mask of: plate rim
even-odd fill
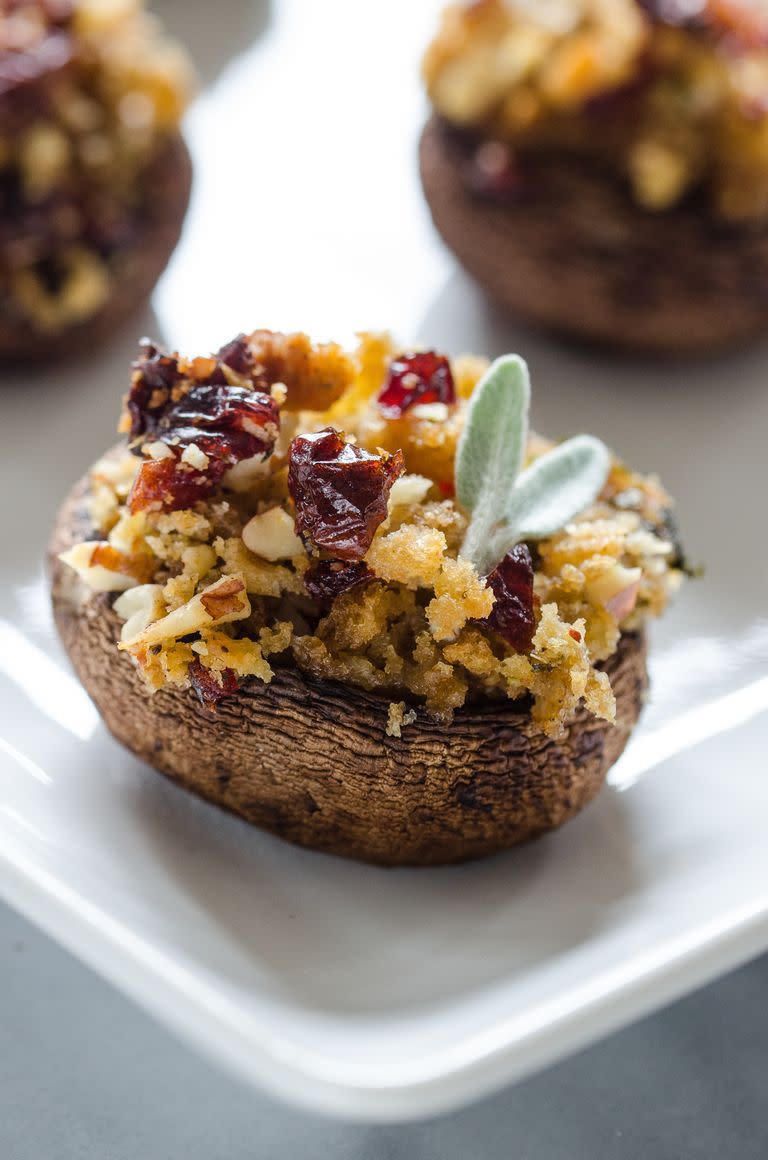
[[[8,872],[0,877],[0,897],[177,1036],[242,1079],[303,1110],[326,1117],[373,1123],[392,1123],[425,1118],[458,1109],[549,1066],[717,978],[768,949],[768,897],[737,908],[635,958],[629,974],[626,964],[611,967],[580,987],[571,988],[554,1017],[547,1018],[553,999],[536,1004],[525,1020],[515,1015],[491,1034],[472,1036],[482,1041],[460,1061],[446,1064],[449,1054],[439,1050],[421,1081],[376,1082],[362,1075],[321,1074],[321,1068],[291,1042],[266,1034],[205,982],[51,873],[7,844],[0,850],[0,862]]]

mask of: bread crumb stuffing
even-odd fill
[[[294,411],[280,420],[292,433],[312,431],[343,418],[345,436],[365,442],[376,429],[392,444],[403,436],[417,464],[405,478],[358,569],[361,580],[323,606],[310,597],[304,575],[329,556],[294,538],[294,504],[288,490],[285,451],[280,445],[247,487],[223,486],[209,498],[184,511],[128,513],[126,501],[138,460],[127,451],[97,463],[92,478],[94,523],[102,536],[100,564],[119,562],[123,571],[112,587],[153,583],[143,599],[119,601],[134,634],[122,641],[152,690],[189,686],[192,662],[207,668],[217,684],[273,679],[272,656],[317,680],[335,681],[389,697],[387,735],[397,738],[420,710],[445,723],[466,703],[528,699],[532,720],[543,733],[556,736],[581,704],[599,718],[615,720],[615,702],[609,679],[599,666],[615,652],[621,633],[640,630],[647,619],[660,614],[681,580],[679,553],[669,521],[670,500],[656,479],[638,475],[616,460],[597,502],[549,539],[530,545],[534,572],[534,635],[529,650],[517,653],[487,623],[495,602],[493,589],[460,550],[468,518],[445,485],[463,420],[465,402],[486,363],[464,355],[452,364],[460,398],[444,423],[420,418],[385,421],[375,403],[394,346],[384,335],[363,335],[359,348],[349,357],[330,345],[315,365],[311,345],[293,340],[283,352],[286,390],[274,392],[288,405],[328,398],[327,411]],[[270,520],[292,530],[291,553],[269,549],[270,560],[248,547],[264,549]],[[553,445],[532,434],[525,459],[530,462]],[[262,339],[263,358],[277,358],[278,347]],[[430,445],[425,440],[425,426],[444,430]]]

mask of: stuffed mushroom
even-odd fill
[[[120,427],[126,439],[100,459],[65,501],[50,545],[55,618],[74,666],[112,733],[140,757],[189,789],[258,825],[301,845],[385,864],[440,864],[486,855],[558,827],[594,798],[636,723],[647,688],[644,625],[664,609],[685,568],[662,484],[627,467],[586,434],[555,445],[528,428],[529,381],[525,363],[515,355],[495,361],[398,348],[387,335],[365,334],[353,351],[293,334],[258,331],[236,339],[211,357],[183,358],[145,342],[134,368]]]
[[[13,0],[0,21],[0,352],[7,361],[39,361],[81,350],[116,326],[148,296],[178,240],[190,192],[191,164],[178,127],[192,83],[190,66],[181,48],[166,39],[140,0],[104,4],[101,0]]]
[[[509,312],[543,328],[609,346],[656,352],[690,352],[739,342],[768,328],[768,12],[765,5],[735,0],[478,0],[449,6],[423,63],[433,113],[421,140],[421,178],[437,229],[469,272]]]

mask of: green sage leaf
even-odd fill
[[[528,413],[530,398],[530,381],[526,362],[517,355],[507,355],[495,361],[475,388],[468,407],[465,425],[456,453],[456,491],[458,500],[470,514],[470,522],[461,553],[481,567],[487,556],[488,547],[499,522],[503,521],[524,456],[528,434]]]
[[[506,522],[493,534],[490,554],[498,561],[519,540],[544,539],[554,534],[593,502],[605,483],[610,467],[610,455],[602,441],[588,435],[580,435],[569,440],[541,456],[519,475],[506,509]]]

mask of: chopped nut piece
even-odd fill
[[[200,602],[205,609],[212,621],[220,623],[226,620],[240,618],[243,614],[247,601],[245,595],[245,586],[242,579],[226,577],[200,594]]]
[[[157,439],[142,446],[142,453],[148,458],[158,461],[165,459],[175,459],[173,449],[167,444]],[[184,461],[189,463],[189,460]]]
[[[165,613],[162,586],[157,584],[144,584],[123,592],[113,604],[114,611],[124,622],[121,631],[121,641],[125,642],[139,635],[154,621],[160,619]]]
[[[269,561],[290,560],[304,554],[304,545],[295,532],[294,522],[289,513],[280,507],[274,507],[254,516],[243,528],[242,537],[247,549]]]
[[[181,461],[189,465],[199,471],[204,472],[208,469],[210,461],[208,456],[194,443],[190,443],[183,451],[181,457]]]
[[[587,591],[590,597],[595,603],[604,605],[619,622],[625,619],[634,609],[637,599],[642,573],[641,568],[627,568],[619,564],[613,564],[609,571],[587,583]]]
[[[144,649],[151,645],[197,632],[204,628],[242,619],[250,615],[251,607],[245,589],[245,585],[241,576],[224,576],[220,580],[209,586],[186,603],[150,625],[141,632],[120,646],[133,652],[138,649]]]
[[[389,497],[389,505],[390,511],[398,506],[418,505],[422,503],[432,486],[432,481],[424,476],[412,474],[406,474],[396,480],[391,489]]]
[[[75,545],[61,554],[59,558],[66,564],[75,570],[88,587],[95,591],[106,592],[120,592],[140,584],[140,578],[136,575],[130,559],[124,556],[106,542],[98,541],[86,541]]]

